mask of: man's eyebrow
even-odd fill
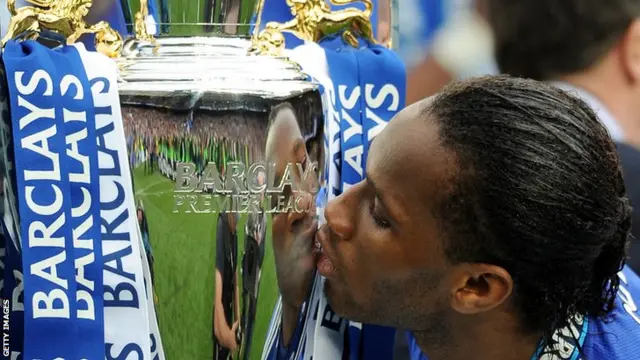
[[[384,196],[383,192],[376,186],[374,181],[368,176],[367,175],[366,180],[366,181],[370,187],[374,190],[375,197],[381,202],[384,208],[388,209],[388,208],[385,203],[383,198]]]
[[[385,192],[376,186],[374,179],[373,181],[370,176],[367,176],[366,179],[367,184],[373,189],[376,198],[380,203],[380,204],[385,211],[387,217],[389,221],[396,224],[400,224],[399,219],[403,218],[402,211],[397,208],[389,207],[389,204],[385,200]]]

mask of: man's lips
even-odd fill
[[[335,274],[337,270],[333,262],[327,254],[327,245],[329,241],[330,231],[329,227],[325,224],[320,228],[316,234],[314,242],[314,253],[316,256],[316,266],[318,271],[322,276],[326,277],[330,277]]]

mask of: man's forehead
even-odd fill
[[[288,108],[283,108],[285,109],[280,110],[276,116],[273,126],[281,127],[286,126],[293,129],[293,124],[297,125],[297,120],[295,114],[292,110]]]
[[[455,158],[451,152],[442,147],[435,122],[415,116],[420,112],[409,111],[395,119],[381,132],[372,144],[369,153],[367,168],[367,174],[387,197],[393,197],[388,201],[399,203],[395,205],[404,208],[427,202],[443,195],[449,187],[447,183],[451,179],[451,175],[455,166]]]

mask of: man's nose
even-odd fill
[[[327,205],[324,213],[327,223],[334,233],[344,240],[349,240],[352,236],[355,228],[358,198],[358,189],[361,184],[357,184],[336,198],[330,201]]]

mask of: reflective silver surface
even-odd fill
[[[274,100],[283,100],[317,90],[317,84],[311,82],[298,65],[283,58],[246,55],[250,44],[249,40],[238,38],[206,37],[169,37],[156,39],[159,46],[154,54],[154,45],[133,39],[126,41],[122,58],[118,59],[121,83],[120,92],[123,104],[143,104],[169,108],[187,110],[193,108],[213,110],[223,108],[228,110],[245,108],[266,110],[269,103]]]
[[[281,157],[301,162],[300,153],[291,141],[304,142],[308,160],[317,161],[323,159],[323,111],[317,84],[309,81],[298,65],[282,58],[246,55],[250,41],[240,38],[198,37],[159,37],[157,42],[160,46],[156,52],[151,44],[128,39],[122,58],[118,59],[120,80],[119,85],[124,125],[130,152],[136,202],[141,210],[141,227],[148,239],[147,259],[152,269],[156,307],[165,355],[168,360],[197,359],[260,359],[271,315],[279,293],[272,244],[272,216],[265,209],[238,217],[220,216],[220,208],[211,198],[217,194],[208,192],[183,194],[175,193],[178,163],[188,162],[203,177],[209,163],[215,163],[221,179],[225,178],[225,165],[235,160],[247,166],[265,159],[265,149],[270,125],[276,115],[271,109],[288,102],[294,111],[295,120],[283,128]],[[286,133],[298,134],[293,138]]]

